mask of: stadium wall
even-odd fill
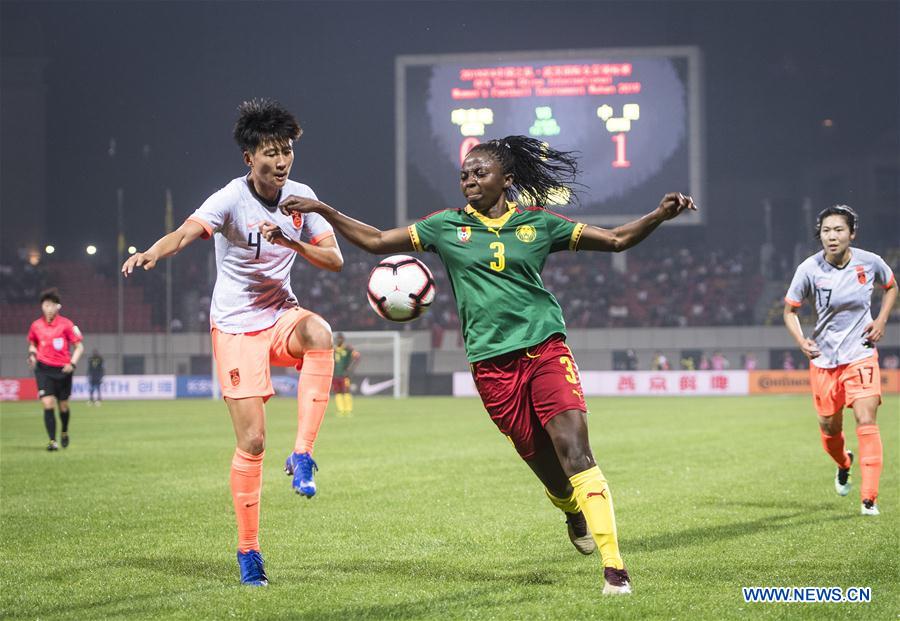
[[[637,356],[639,369],[648,370],[655,352],[660,352],[666,356],[672,368],[678,368],[682,352],[700,350],[709,355],[718,350],[729,360],[731,369],[738,369],[743,355],[752,354],[757,358],[759,368],[769,368],[770,352],[786,350],[794,351],[799,362],[800,356],[783,327],[742,326],[737,327],[683,328],[650,328],[580,329],[570,330],[568,340],[582,370],[614,370],[613,352],[633,349]],[[207,332],[173,334],[170,353],[167,349],[166,334],[134,333],[124,335],[122,346],[123,360],[114,353],[118,350],[117,334],[85,334],[85,362],[91,351],[97,349],[104,358],[107,374],[157,374],[202,375],[210,372],[210,338]],[[469,369],[459,331],[445,331],[439,338],[425,330],[403,332],[403,336],[411,338],[413,353],[425,354],[428,374],[448,374]],[[26,362],[27,343],[25,339],[26,327],[20,335],[0,335],[0,377],[24,377],[30,375]],[[390,360],[379,356],[364,356],[357,373],[391,374]],[[880,349],[896,349],[900,343],[900,324],[888,324]],[[85,365],[81,364],[76,375],[85,374]],[[437,348],[431,345],[438,340]]]
[[[809,371],[585,371],[580,374],[585,396],[648,396],[652,397],[705,396],[741,396],[764,394],[810,393]],[[102,385],[103,400],[212,398],[213,393],[212,379],[207,376],[146,375],[105,376]],[[449,376],[431,376],[411,380],[411,394],[474,397],[478,395],[469,372],[456,372]],[[37,390],[34,378],[0,378],[0,401],[37,400]],[[355,387],[356,391],[366,396],[390,396],[393,381],[390,377],[365,375]],[[273,384],[277,396],[293,398],[297,389],[297,375],[273,376]],[[900,393],[900,370],[882,370],[882,390],[884,394]],[[78,376],[73,383],[72,401],[85,401],[88,397],[89,389],[87,378]]]

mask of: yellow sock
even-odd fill
[[[574,494],[579,506],[585,517],[588,527],[599,549],[603,566],[623,569],[624,565],[619,551],[615,518],[612,499],[607,482],[599,467],[595,466],[569,478],[574,488]]]
[[[579,511],[576,497],[574,492],[567,498],[559,498],[553,495],[547,490],[545,488],[545,492],[552,504],[562,511],[568,513],[576,513]]]
[[[343,415],[346,409],[344,402],[344,394],[338,392],[335,396],[335,400],[338,412],[339,415]]]
[[[345,407],[348,414],[352,413],[353,407],[353,398],[351,393],[347,393],[344,395],[345,399]]]

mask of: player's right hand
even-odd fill
[[[323,203],[317,200],[304,197],[300,197],[295,195],[291,195],[281,202],[278,207],[282,214],[289,216],[295,213],[313,213],[323,211],[327,206]]]
[[[141,253],[136,253],[130,256],[123,264],[121,269],[123,276],[127,277],[131,274],[135,267],[142,267],[145,271],[153,269],[156,265],[158,258],[154,253],[146,252]]]
[[[819,356],[820,352],[814,340],[810,338],[805,338],[800,347],[802,352],[811,360]]]
[[[684,195],[678,192],[668,193],[662,199],[658,208],[662,214],[664,220],[669,220],[676,217],[686,210],[696,211],[698,207],[694,204],[692,196]]]

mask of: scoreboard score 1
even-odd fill
[[[671,48],[636,48],[398,57],[396,63],[397,226],[437,210],[464,204],[458,181],[459,164],[471,148],[481,142],[516,134],[539,138],[559,150],[578,151],[581,170],[577,201],[561,191],[548,207],[579,221],[609,226],[631,220],[653,209],[666,191],[689,193],[702,208],[703,162],[701,107],[701,57],[697,47]],[[683,224],[700,223],[704,210],[685,214],[672,222]]]

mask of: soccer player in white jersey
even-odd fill
[[[881,399],[881,384],[876,343],[882,338],[889,315],[897,297],[897,286],[891,269],[879,255],[850,246],[858,227],[858,216],[852,208],[837,204],[818,213],[815,233],[824,250],[806,259],[797,269],[785,298],[784,323],[800,349],[810,360],[810,380],[824,448],[837,465],[835,487],[838,495],[845,496],[850,492],[849,472],[854,456],[846,447],[842,428],[844,407],[852,408],[856,419],[861,480],[862,515],[878,515],[877,497],[882,464],[882,444],[876,418]],[[811,338],[804,336],[797,314],[803,300],[809,297],[814,305],[817,317]],[[871,316],[871,299],[876,283],[886,290],[876,320]]]
[[[207,199],[177,230],[164,236],[146,251],[132,255],[121,267],[126,278],[135,268],[152,269],[160,259],[174,254],[195,240],[214,236],[217,267],[217,277],[210,310],[212,345],[221,389],[233,423],[237,444],[232,462],[230,481],[238,528],[238,559],[242,583],[257,586],[268,584],[258,539],[262,466],[265,444],[265,402],[274,394],[269,365],[294,366],[300,370],[298,393],[298,429],[293,453],[288,457],[284,470],[293,476],[293,489],[309,498],[316,493],[312,448],[327,405],[333,370],[332,332],[324,319],[300,306],[290,286],[290,272],[297,254],[322,270],[339,271],[344,263],[330,224],[317,214],[286,216],[276,206],[288,195],[316,198],[310,187],[288,179],[294,157],[293,143],[303,133],[295,117],[278,103],[268,100],[254,100],[241,103],[234,135],[250,174],[236,178]]]

